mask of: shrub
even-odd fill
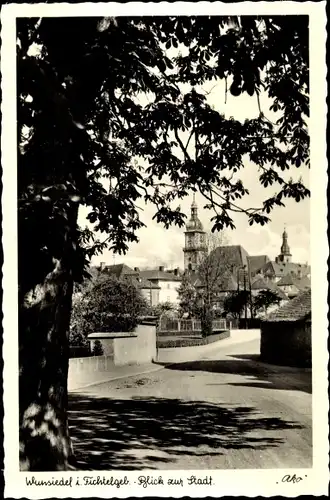
[[[200,338],[177,338],[167,339],[157,338],[157,348],[162,348],[185,347],[189,347],[206,345],[230,337],[230,333],[227,329],[223,331],[215,331],[210,335],[206,337]]]
[[[82,292],[76,294],[73,302],[70,332],[70,344],[73,345],[72,340],[78,338],[82,338],[86,339],[87,335],[93,332],[118,332],[122,331],[129,332],[134,330],[137,325],[139,316],[143,315],[147,307],[146,302],[141,293],[135,284],[128,280],[121,281],[106,275],[102,275],[92,283],[89,283]]]
[[[206,337],[212,334],[212,326],[213,316],[212,311],[206,308],[202,311],[201,320],[201,327],[202,337]]]
[[[100,340],[95,340],[94,343],[92,351],[92,354],[95,356],[99,356],[103,355],[103,351],[102,342],[101,344]]]

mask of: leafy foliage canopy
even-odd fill
[[[144,298],[141,294],[136,285],[128,281],[121,281],[111,277],[101,276],[92,285],[88,287],[82,292],[80,292],[73,302],[71,321],[71,332],[72,342],[78,334],[86,337],[89,333],[98,332],[132,332],[137,325],[139,317],[144,314],[148,307]]]
[[[131,242],[137,241],[137,231],[143,226],[138,205],[142,200],[155,206],[154,218],[166,227],[173,223],[183,226],[185,216],[174,202],[187,196],[191,190],[199,190],[207,201],[205,207],[214,209],[213,230],[234,226],[232,212],[245,212],[249,223],[266,223],[273,208],[289,197],[299,201],[310,194],[302,182],[285,181],[283,172],[308,162],[309,140],[306,119],[309,113],[308,84],[308,16],[248,17],[190,17],[140,18],[22,18],[17,21],[19,172],[19,210],[20,236],[30,240],[32,261],[28,265],[24,251],[19,256],[26,288],[44,277],[44,270],[66,249],[67,258],[72,264],[75,279],[80,279],[83,267],[91,257],[109,247],[116,252],[125,252]],[[245,93],[254,97],[258,111],[255,118],[241,122],[223,114],[221,108],[215,110],[208,102],[202,85],[225,81],[227,90],[235,97]],[[248,158],[259,170],[259,181],[263,186],[278,185],[277,194],[265,200],[260,207],[248,208],[239,202],[249,193],[238,177]],[[88,208],[88,219],[94,230],[75,225],[80,204]],[[271,121],[260,105],[261,93],[271,98],[271,111],[275,113],[275,122]],[[104,241],[95,240],[94,231],[105,234]],[[40,47],[33,54],[31,47]]]

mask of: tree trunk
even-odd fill
[[[47,471],[66,470],[72,453],[67,414],[68,397],[67,384],[69,349],[68,338],[73,287],[72,259],[73,255],[72,235],[75,234],[77,209],[71,211],[65,231],[64,245],[59,255],[42,261],[41,254],[33,257],[30,264],[34,269],[34,273],[27,267],[29,263],[19,248],[19,405],[20,471]],[[26,243],[26,227],[19,227],[19,247]],[[31,283],[34,275],[39,276],[38,283]]]

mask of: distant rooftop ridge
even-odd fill
[[[307,320],[311,319],[311,288],[300,292],[296,297],[290,300],[281,307],[269,315],[265,321],[277,322],[282,321],[292,321]]]

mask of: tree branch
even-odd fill
[[[193,135],[195,130],[194,131],[194,126],[191,131],[190,135],[187,141],[185,148],[187,150],[191,139]]]
[[[178,133],[178,131],[175,127],[174,132],[174,134],[177,141],[180,146],[182,151],[184,155],[186,160],[190,162],[191,160],[191,159],[179,136]]]

